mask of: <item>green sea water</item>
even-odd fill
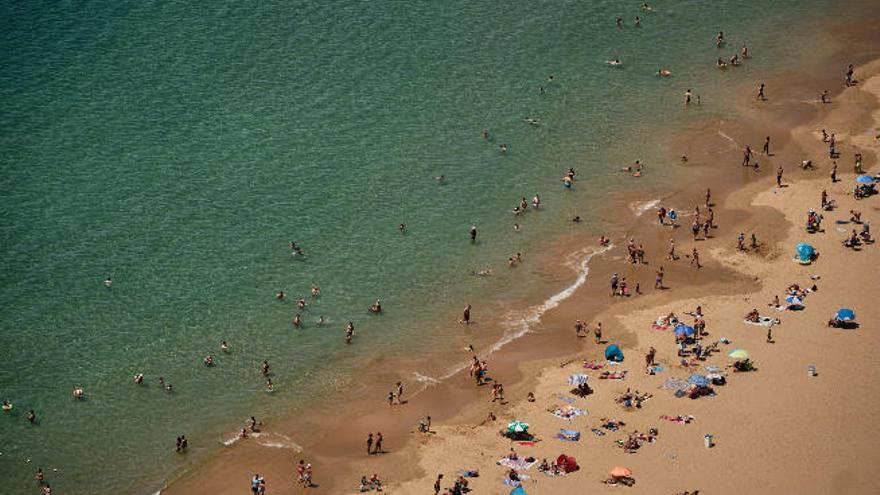
[[[196,461],[214,453],[247,416],[272,417],[344,388],[361,368],[393,356],[425,354],[451,344],[462,330],[451,322],[465,303],[492,293],[553,293],[562,287],[526,272],[479,279],[469,273],[489,266],[501,272],[510,253],[537,249],[579,213],[588,231],[602,226],[589,212],[611,194],[633,188],[633,181],[616,170],[638,158],[650,162],[652,133],[659,126],[726,111],[715,97],[733,82],[755,80],[787,63],[793,51],[809,49],[827,1],[657,1],[653,12],[641,12],[637,1],[310,1],[36,1],[0,3],[0,251],[0,398],[14,402],[15,412],[0,416],[0,493],[36,493],[32,472],[40,466],[60,494],[151,493]],[[718,71],[711,65],[718,56],[730,57],[746,39],[754,57],[736,70]],[[516,220],[509,213],[518,200],[540,192],[545,206]],[[264,359],[272,363],[277,392],[267,395],[257,368]],[[299,294],[308,299],[303,328],[295,331],[290,323]],[[706,104],[682,113],[682,92],[691,87]],[[193,450],[186,457],[173,454],[174,438],[185,432]],[[579,170],[574,189],[563,190],[560,179],[569,166]],[[354,345],[343,345],[344,325],[351,320],[357,325]],[[674,183],[672,166],[653,168],[656,180]],[[371,317],[366,308],[381,297],[386,314]],[[292,257],[286,244],[295,239],[307,256]],[[730,42],[719,51],[712,42],[720,29]],[[160,375],[175,386],[171,395],[156,385]],[[73,386],[85,387],[86,400],[70,399]],[[471,224],[478,226],[478,243],[469,244],[467,233]],[[23,415],[33,407],[39,423],[31,426]],[[144,372],[147,385],[134,386],[131,377]],[[674,72],[670,79],[654,75],[661,66]],[[212,369],[201,364],[208,353],[218,361]],[[321,286],[320,298],[308,297],[312,283]],[[219,353],[220,340],[229,341],[232,353]],[[615,57],[625,62],[619,69],[604,62]],[[273,440],[291,449],[296,439]],[[291,300],[274,300],[281,289]]]

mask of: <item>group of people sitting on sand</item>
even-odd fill
[[[626,408],[629,409],[633,408],[640,409],[643,403],[653,397],[652,394],[646,393],[641,393],[637,390],[633,392],[628,388],[624,394],[622,394],[615,399],[615,402],[622,405]]]
[[[365,475],[361,477],[359,492],[378,491],[382,491],[382,483],[377,474],[374,473],[369,479]]]

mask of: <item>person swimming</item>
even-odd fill
[[[104,287],[110,288],[112,285],[112,279],[111,277],[107,277],[103,282],[103,284],[106,286]]]
[[[133,378],[133,382],[136,384],[141,384],[143,383],[144,377],[143,373],[136,373]]]
[[[530,117],[527,117],[522,120],[532,125],[538,126],[540,123],[539,119],[534,118]]]
[[[230,352],[229,351],[229,347],[228,343],[224,340],[222,342],[221,340],[220,346],[221,352],[226,353]]]
[[[606,61],[607,64],[613,66],[621,66],[622,64],[622,62],[618,59],[613,59],[615,60],[610,60]]]
[[[381,303],[380,299],[376,299],[376,301],[370,306],[369,311],[375,314],[381,313],[382,311]]]
[[[83,399],[84,397],[84,391],[82,387],[78,386],[74,387],[74,388],[72,392],[73,398],[78,399]]]
[[[292,320],[292,322],[293,326],[297,328],[301,327],[302,322],[300,314],[296,313]]]

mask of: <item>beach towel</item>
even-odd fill
[[[514,460],[505,457],[498,461],[497,460],[497,464],[503,466],[516,470],[526,470],[533,466],[537,461],[533,461],[529,462],[522,458]]]
[[[578,416],[587,414],[587,411],[576,408],[569,405],[555,409],[552,413],[556,417],[570,421]]]
[[[584,368],[589,369],[596,370],[601,369],[605,366],[603,364],[599,364],[591,362],[585,362],[584,364]]]
[[[664,323],[664,321],[662,317],[656,320],[651,324],[651,328],[654,330],[668,330],[670,326],[670,325]]]
[[[479,477],[479,471],[477,470],[459,470],[458,473],[461,476],[467,478],[475,477]]]
[[[711,365],[706,365],[705,368],[708,373],[720,373],[721,369],[717,366]]]
[[[627,372],[625,369],[624,371],[608,372],[604,372],[598,377],[601,379],[625,379]]]
[[[537,442],[533,441],[517,441],[516,443],[520,445],[527,446],[535,446]]]
[[[568,404],[573,404],[576,400],[576,398],[568,397],[557,395],[555,397],[564,402]]]
[[[685,380],[673,378],[670,378],[665,381],[662,387],[667,390],[675,390],[677,391],[686,389],[691,385]]]
[[[575,430],[560,429],[558,435],[557,433],[557,438],[567,441],[579,441],[580,437],[580,432]]]
[[[605,436],[605,432],[604,432],[597,428],[592,428],[591,431],[598,436]]]
[[[505,478],[502,483],[506,486],[516,487],[521,488],[521,483],[520,481],[512,480],[509,478]],[[513,491],[510,493],[513,494],[517,492]]]
[[[684,415],[674,416],[663,415],[659,418],[665,420],[679,424],[688,424],[695,419],[693,415],[682,416]]]
[[[775,319],[768,317],[760,317],[758,322],[755,322],[747,320],[743,320],[743,322],[750,325],[759,326],[769,326],[774,323]]]

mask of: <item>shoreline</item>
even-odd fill
[[[595,305],[595,311],[604,304],[600,302],[591,302],[592,306],[584,306],[584,299],[589,299],[589,295],[605,294],[605,275],[610,267],[620,266],[616,259],[604,259],[600,256],[588,267],[591,271],[585,285],[575,291],[575,295],[552,310],[546,321],[542,321],[539,327],[523,338],[512,341],[499,355],[504,354],[499,363],[491,362],[493,374],[503,378],[506,388],[513,381],[507,392],[509,396],[522,396],[536,379],[523,369],[532,370],[539,362],[556,360],[561,349],[571,345],[558,343],[559,334],[568,334],[568,330],[547,333],[546,328],[569,328],[574,313],[572,307],[576,305],[578,314],[595,314],[592,310]],[[407,430],[420,417],[424,415],[424,410],[430,410],[435,420],[458,422],[462,418],[472,417],[474,412],[464,412],[472,404],[484,399],[486,391],[475,391],[470,384],[454,383],[443,383],[434,388],[443,390],[430,390],[432,398],[418,397],[407,406],[408,412],[395,411],[394,423],[406,422],[401,430]],[[226,450],[205,463],[211,463],[217,466],[206,465],[184,475],[162,493],[183,493],[194,487],[216,486],[231,489],[229,481],[234,478],[227,470],[233,462],[252,463],[256,458],[261,457],[259,448],[240,449],[244,445]],[[337,438],[330,440],[329,448],[325,448],[312,462],[316,467],[316,478],[319,482],[324,481],[324,487],[333,491],[342,486],[351,486],[356,480],[347,474],[347,470],[356,473],[360,463],[355,461],[354,466],[334,475],[335,480],[329,481],[327,466],[333,465],[343,459],[347,461],[353,460],[348,443],[358,445],[356,452],[360,452],[360,435],[356,440],[342,441]],[[414,438],[408,439],[407,446],[400,449],[399,442],[400,438],[395,438],[395,454],[388,455],[379,463],[374,463],[370,470],[378,472],[390,480],[400,480],[418,475],[418,470],[397,467],[392,469],[400,457],[411,453],[410,445],[417,443]],[[285,479],[277,477],[282,473],[290,474],[292,468],[289,456],[285,455],[269,461],[262,460],[260,473],[273,473],[267,479]],[[693,280],[683,282],[690,288],[676,286],[675,290],[670,297],[681,297],[691,292],[699,292],[704,285],[715,286],[719,283]],[[321,417],[298,418],[299,427],[307,429],[321,429],[321,423],[326,427],[338,423]],[[350,407],[354,416],[374,414],[376,400],[364,400],[346,407]],[[649,253],[664,253],[663,247],[666,236],[665,232],[646,240]],[[734,218],[734,222],[747,220],[735,211],[724,209],[718,209],[722,224],[726,230],[731,221],[727,214]],[[651,215],[645,215],[643,219],[636,221],[630,229],[644,231],[643,225],[652,223]],[[585,236],[572,234],[582,246],[591,246],[596,244]],[[321,434],[316,434],[314,439],[307,438],[302,445],[329,443],[321,439]],[[637,335],[621,335],[624,345],[634,345]],[[684,190],[670,194],[681,204],[685,201],[680,199],[690,194]],[[697,174],[717,175],[719,167],[713,167],[709,170],[697,170]],[[640,301],[639,307],[649,303],[652,298],[636,298],[626,304],[629,306],[636,301]],[[359,430],[368,431],[360,427],[360,421],[355,421],[347,427],[348,431]],[[283,420],[279,422],[281,431],[292,431],[294,427]],[[272,484],[272,491],[276,492],[280,489],[283,494],[287,488],[276,482]],[[205,477],[219,477],[216,484],[204,485]],[[772,175],[772,170],[767,166],[763,175]],[[604,258],[610,258],[618,252],[616,248]],[[449,405],[457,401],[465,402],[464,406]],[[549,257],[558,255],[551,246]],[[519,359],[530,361],[520,367]],[[756,182],[745,179],[746,187]],[[730,154],[736,156],[739,150],[731,150]],[[618,249],[621,243],[619,239],[615,239]],[[752,139],[752,145],[760,142]],[[724,196],[719,189],[718,197]],[[412,411],[417,407],[423,408],[418,411]],[[236,473],[234,480],[239,478],[239,473]],[[767,180],[763,176],[758,182]],[[622,199],[614,202],[618,203],[626,201]],[[735,189],[739,184],[730,186]],[[676,156],[670,150],[670,156]],[[694,189],[691,193],[699,193]],[[615,303],[614,307],[622,306]],[[874,162],[868,159],[869,164]]]

